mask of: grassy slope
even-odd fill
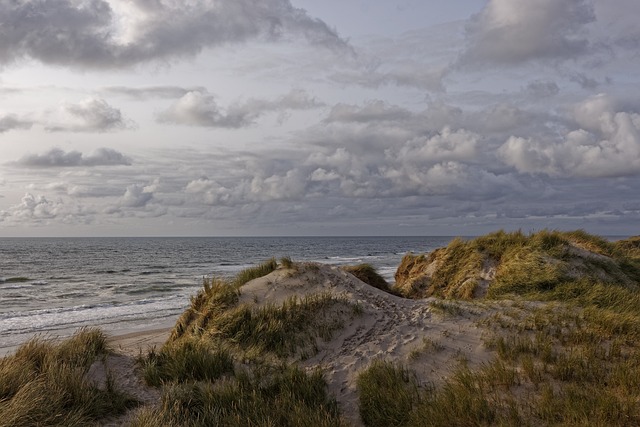
[[[479,265],[473,254],[494,259],[500,264],[488,296],[494,299],[507,297],[517,302],[483,321],[478,326],[489,330],[484,344],[496,352],[495,360],[474,372],[461,363],[456,374],[438,388],[422,387],[416,393],[414,377],[397,361],[380,361],[362,373],[358,382],[363,418],[367,425],[430,426],[465,425],[558,425],[575,426],[594,425],[623,426],[640,425],[640,305],[637,239],[611,243],[583,232],[563,233],[545,231],[529,236],[518,233],[497,232],[469,242],[453,241],[442,255],[450,262],[436,278],[435,293],[442,295],[475,275],[472,264]],[[577,247],[602,256],[578,260],[572,247]],[[383,414],[366,408],[393,408],[395,404],[403,410]]]
[[[397,275],[397,289],[407,297],[437,296],[447,298],[473,298],[476,289],[483,280],[482,275],[487,266],[496,266],[495,275],[488,288],[488,297],[496,299],[511,295],[538,294],[556,290],[559,286],[579,280],[636,288],[640,279],[640,260],[632,249],[628,249],[630,241],[612,243],[582,231],[566,232],[544,230],[530,235],[519,232],[508,233],[503,231],[493,233],[466,242],[456,238],[445,248],[439,249],[428,255],[407,255],[403,260]],[[429,278],[421,273],[430,265],[434,268]]]
[[[146,381],[151,385],[163,385],[162,403],[159,408],[146,408],[140,412],[134,422],[134,426],[179,425],[207,426],[214,425],[296,426],[300,425],[339,426],[344,423],[339,415],[336,400],[327,395],[326,384],[320,371],[306,373],[291,362],[303,359],[313,353],[316,339],[330,339],[333,331],[343,326],[333,310],[339,307],[355,312],[355,307],[342,299],[329,294],[313,294],[300,298],[293,296],[279,305],[239,304],[239,296],[245,283],[274,271],[278,266],[274,259],[259,266],[243,271],[234,279],[229,281],[214,279],[204,281],[203,288],[191,301],[191,305],[177,322],[169,340],[159,352],[153,351],[141,360]],[[298,267],[286,257],[281,263],[292,275],[299,274]]]

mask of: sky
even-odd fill
[[[438,235],[477,235],[496,230],[582,229],[602,235],[639,235],[640,193],[640,2],[634,0],[293,0],[0,0],[0,237],[75,236]]]

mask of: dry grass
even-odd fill
[[[365,263],[360,265],[342,267],[343,270],[353,275],[360,280],[380,290],[397,295],[397,292],[393,291],[387,281],[378,273],[374,267],[369,264]]]
[[[327,395],[326,384],[320,371],[307,373],[294,366],[282,366],[277,367],[238,373],[235,377],[216,382],[205,381],[173,383],[164,388],[161,402],[159,408],[147,408],[139,413],[131,425],[135,427],[180,426],[301,426],[337,427],[345,425],[339,415],[337,403]]]
[[[399,269],[396,286],[406,297],[418,297],[433,296],[468,299],[476,297],[476,289],[482,281],[487,266],[496,265],[495,275],[489,283],[487,297],[496,299],[514,295],[521,295],[552,291],[559,286],[581,280],[587,280],[629,287],[637,290],[640,279],[640,261],[635,251],[636,239],[612,243],[581,230],[570,232],[544,230],[539,232],[526,235],[519,231],[511,233],[500,231],[468,241],[455,239],[445,248],[439,249],[426,256],[406,255]],[[430,275],[424,274],[425,270],[430,270]]]
[[[99,329],[82,329],[69,339],[58,344],[37,338],[31,340],[21,346],[14,355],[0,359],[0,426],[23,426],[46,425],[85,426],[105,417],[121,413],[135,405],[136,401],[116,389],[111,381],[107,381],[106,388],[101,390],[89,383],[85,375],[91,364],[99,358],[107,354],[106,336]]]

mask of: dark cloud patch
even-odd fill
[[[33,154],[25,156],[15,163],[21,166],[30,167],[57,168],[58,167],[83,167],[104,166],[131,165],[131,159],[119,152],[109,148],[100,148],[90,155],[86,155],[77,151],[72,151],[66,152],[58,148],[54,148],[42,154]]]
[[[561,91],[556,83],[552,81],[542,80],[534,80],[529,83],[526,87],[527,94],[532,96],[536,98],[546,98],[551,97],[556,95]]]
[[[273,101],[258,99],[250,99],[244,102],[236,102],[224,110],[217,103],[214,96],[206,92],[191,91],[186,94],[167,109],[158,115],[158,121],[165,123],[170,123],[194,126],[221,128],[240,128],[252,125],[261,115],[271,112],[283,114],[290,110],[305,110],[319,107],[325,105],[310,95],[305,91],[295,90]]]
[[[0,134],[12,130],[20,130],[30,129],[34,125],[34,121],[23,119],[13,114],[7,114],[9,115],[0,116]]]
[[[272,40],[290,37],[302,37],[312,44],[344,52],[350,51],[348,44],[323,22],[308,15],[304,10],[293,7],[288,0],[198,0],[190,2],[178,2],[171,0],[137,0],[126,2],[99,0],[76,1],[72,0],[23,0],[0,2],[0,25],[3,29],[3,42],[0,48],[0,64],[7,64],[23,58],[30,58],[49,64],[94,68],[121,68],[148,61],[195,55],[205,48],[240,42],[258,38]]]
[[[577,73],[573,73],[569,76],[569,80],[573,82],[578,84],[581,88],[589,90],[594,90],[598,88],[601,84],[598,80],[588,76],[584,73],[580,72],[575,72]]]

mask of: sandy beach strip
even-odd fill
[[[166,327],[161,329],[145,330],[110,336],[109,343],[112,349],[118,353],[133,356],[138,356],[141,352],[145,353],[148,349],[155,348],[160,349],[170,335],[171,328]]]

